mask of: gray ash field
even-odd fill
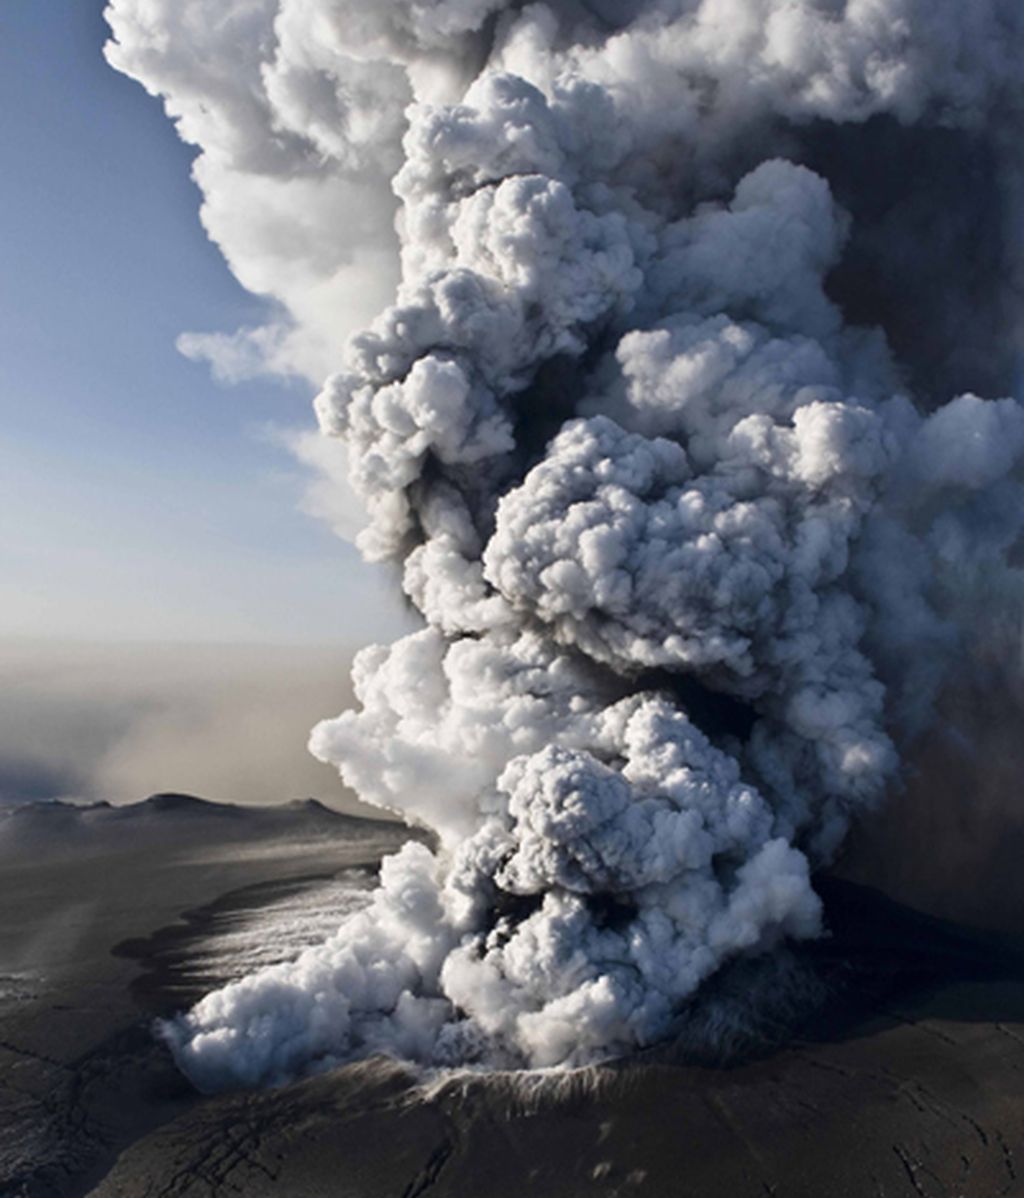
[[[152,1034],[153,1016],[172,1014],[214,987],[322,940],[343,913],[365,902],[378,858],[408,837],[406,828],[338,816],[312,803],[260,811],[165,797],[124,810],[29,809],[6,816],[3,825],[4,979],[0,1005],[0,1193],[13,1198],[275,1195],[362,1198],[529,1194],[544,1198],[627,1195],[679,1198],[962,1195],[977,1198],[1024,1193],[1024,965],[1010,942],[914,913],[870,889],[819,877],[833,935],[791,959],[814,983],[804,1010],[785,1012],[727,1058],[695,1060],[679,1041],[625,1062],[566,1072],[419,1073],[381,1057],[349,1065],[283,1087],[205,1096],[193,1089]],[[78,840],[76,856],[57,855],[49,830],[57,821]]]
[[[170,945],[191,928],[199,931],[188,953],[176,962],[163,993],[170,1005],[192,1001],[211,985],[223,984],[269,956],[293,956],[309,938],[321,939],[350,904],[359,902],[380,857],[409,837],[404,827],[340,815],[312,802],[267,809],[230,807],[183,796],[158,796],[127,808],[33,805],[0,814],[0,903],[5,914],[0,929],[0,1193],[6,1196],[84,1194],[107,1171],[121,1148],[194,1103],[196,1096],[154,1037],[145,997],[147,969],[166,970],[160,928]],[[132,951],[154,933],[159,933],[143,962]],[[242,891],[229,919],[219,914],[232,891]]]

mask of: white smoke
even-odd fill
[[[196,143],[206,225],[244,284],[281,302],[286,321],[227,344],[188,341],[227,372],[340,366],[316,400],[322,431],[347,446],[350,482],[368,514],[359,542],[368,557],[402,561],[405,590],[429,627],[356,661],[358,709],[317,726],[310,747],[366,799],[438,830],[437,852],[414,843],[386,862],[371,908],[345,921],[328,944],[209,996],[166,1029],[182,1064],[204,1086],[277,1080],[375,1050],[433,1063],[575,1064],[664,1037],[704,981],[725,963],[822,930],[810,872],[832,859],[854,817],[880,801],[946,674],[971,648],[964,596],[1017,581],[1007,558],[1021,534],[1024,413],[1016,402],[955,395],[960,386],[1005,385],[1015,352],[1016,208],[1024,12],[1014,0],[629,0],[562,0],[524,5],[490,0],[114,0],[110,60],[163,97],[184,138]],[[398,276],[394,300],[357,335],[348,334]]]

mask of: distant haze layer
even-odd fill
[[[325,710],[339,711],[353,702],[347,673],[352,653],[346,647],[260,647],[248,645],[48,643],[33,641],[0,641],[0,672],[9,681],[0,694],[0,803],[64,798],[130,803],[156,790],[180,790],[224,801],[260,804],[310,796],[344,810],[364,809],[331,769],[311,757],[305,747],[309,729]]]

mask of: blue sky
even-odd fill
[[[198,223],[199,194],[188,176],[192,151],[179,142],[159,103],[106,65],[100,52],[107,33],[100,0],[3,0],[0,4],[0,228],[0,636],[344,642],[388,635],[397,625],[397,605],[348,545],[299,510],[302,470],[268,433],[268,428],[311,424],[309,387],[267,381],[224,387],[174,349],[175,337],[184,330],[230,330],[260,322],[264,305],[239,287]]]

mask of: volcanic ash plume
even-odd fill
[[[184,1068],[203,1086],[274,1081],[377,1050],[432,1064],[571,1065],[638,1048],[665,1036],[723,964],[823,930],[810,873],[833,858],[852,820],[880,801],[949,671],[968,658],[980,617],[971,595],[1017,585],[1009,556],[1021,534],[1024,420],[1010,394],[1016,365],[1024,12],[1016,0],[564,0],[526,5],[477,0],[115,0],[111,61],[163,95],[184,137],[197,143],[207,223],[243,282],[282,301],[282,326],[243,334],[239,354],[263,352],[271,369],[314,344],[340,366],[316,400],[322,431],[347,445],[350,481],[369,513],[359,544],[368,558],[401,561],[405,592],[425,618],[424,630],[357,658],[358,709],[318,725],[310,744],[365,799],[437,830],[437,851],[413,843],[385,862],[372,905],[303,957],[212,993],[166,1030]],[[393,303],[341,344],[373,261],[400,278]]]

